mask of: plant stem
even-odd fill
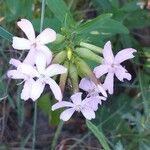
[[[32,150],[36,149],[35,148],[36,136],[36,129],[37,115],[37,101],[35,101],[34,108],[34,118],[33,127],[33,131],[32,144]]]
[[[40,27],[40,32],[42,32],[44,19],[45,11],[45,0],[42,0],[41,14],[41,18]]]
[[[52,142],[51,150],[55,150],[55,147],[57,143],[57,140],[59,136],[63,126],[64,122],[62,121],[59,122],[59,123],[56,131]]]

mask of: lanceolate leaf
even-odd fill
[[[6,30],[2,27],[0,25],[0,36],[9,41],[13,41],[12,40],[13,35]]]
[[[96,30],[102,26],[103,26],[104,23],[110,18],[111,18],[112,14],[103,14],[99,16],[92,20],[86,22],[80,25],[76,31],[78,32],[76,33],[82,34],[83,33],[87,33],[91,31]]]
[[[127,28],[120,22],[117,21],[113,19],[111,19],[112,14],[104,14],[102,15],[101,15],[92,20],[81,25],[79,27],[77,30],[77,33],[81,34],[90,33],[92,31],[99,31],[101,33],[105,33],[110,34],[119,33],[128,34],[129,32]]]
[[[66,4],[63,0],[47,0],[47,5],[52,12],[54,13],[55,17],[57,17],[57,18],[61,23],[65,25],[66,24],[68,26],[74,24],[75,21],[74,20],[71,13],[68,8]]]
[[[105,150],[111,150],[106,140],[106,138],[102,132],[103,131],[101,131],[91,122],[87,120],[86,121],[87,126],[97,138],[104,149]]]

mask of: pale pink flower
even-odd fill
[[[83,93],[79,92],[75,94],[74,93],[71,97],[71,101],[73,102],[62,101],[57,103],[52,106],[52,109],[53,111],[57,109],[65,107],[69,107],[69,108],[63,111],[60,116],[60,119],[64,121],[68,121],[71,117],[75,111],[80,112],[81,112],[86,119],[90,120],[95,118],[95,113],[93,109],[91,108],[87,102],[88,100],[88,98],[87,98],[83,100],[82,99],[82,94]]]
[[[104,59],[103,63],[95,68],[94,67],[94,72],[97,78],[98,78],[107,73],[108,73],[104,82],[103,86],[107,91],[108,89],[109,94],[113,94],[114,75],[121,81],[123,82],[123,79],[131,80],[131,76],[128,72],[128,71],[120,64],[126,60],[130,59],[134,57],[133,53],[137,51],[136,50],[131,48],[127,48],[122,50],[117,53],[115,57],[114,56],[112,50],[111,43],[109,40],[105,45],[103,51],[103,55]]]
[[[90,98],[88,102],[89,102],[89,106],[90,104],[95,112],[98,108],[98,104],[102,105],[100,104],[102,104],[102,100],[104,100],[105,102],[107,95],[107,94],[105,90],[104,89],[101,84],[97,84],[97,86],[91,79],[87,78],[83,78],[83,80],[82,78],[79,85],[80,89],[82,89],[87,92],[88,92],[88,93],[87,97],[91,97]],[[98,95],[101,93],[103,96]]]
[[[29,50],[29,52],[24,61],[25,63],[29,63],[29,64],[33,65],[35,64],[35,60],[37,56],[41,54],[41,53],[44,54],[46,60],[48,65],[50,63],[49,59],[50,60],[52,56],[52,53],[47,46],[44,45],[52,42],[55,41],[56,37],[56,32],[53,30],[49,28],[47,28],[40,33],[36,38],[35,36],[35,32],[33,27],[30,21],[26,19],[21,19],[21,21],[17,22],[17,24],[25,34],[28,39],[24,38],[22,38],[14,36],[13,39],[13,43],[12,45],[14,49],[21,50]]]
[[[22,64],[19,60],[13,59],[11,59],[9,63],[16,67],[16,69],[10,70],[7,72],[7,76],[10,78],[15,79],[23,79],[24,81],[23,80],[24,84],[23,89],[21,93],[21,99],[26,100],[28,100],[30,98],[30,94],[31,88],[33,84],[35,81],[33,80],[33,76],[30,76],[25,74],[18,70],[18,66]]]
[[[38,99],[42,93],[46,84],[48,84],[54,95],[57,100],[61,101],[62,99],[62,94],[59,86],[58,85],[51,77],[55,75],[66,73],[67,69],[63,66],[58,64],[52,64],[47,67],[46,66],[46,61],[43,55],[39,55],[41,56],[37,56],[36,63],[36,68],[28,64],[22,63],[24,64],[19,65],[18,69],[25,74],[31,76],[37,77],[37,79],[33,85],[32,87],[31,94],[31,99],[34,101]]]

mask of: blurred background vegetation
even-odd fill
[[[63,0],[46,0],[45,7],[45,15],[43,23],[43,28],[50,27],[60,34],[71,40],[68,41],[75,47],[81,42],[86,42],[103,48],[104,43],[109,40],[113,42],[113,49],[115,53],[124,48],[131,47],[137,50],[136,56],[133,60],[125,62],[127,69],[133,76],[132,81],[123,83],[116,81],[115,88],[115,94],[109,97],[107,101],[100,107],[96,114],[97,118],[92,121],[98,131],[104,135],[106,141],[111,149],[118,150],[150,150],[150,1],[148,0]],[[24,52],[13,50],[11,46],[11,39],[12,35],[22,36],[23,34],[16,25],[17,21],[22,18],[30,19],[33,24],[37,33],[40,31],[41,15],[41,0],[0,0],[0,102],[0,149],[4,150],[7,149],[15,150],[20,149],[31,149],[33,114],[33,102],[29,100],[25,102],[20,99],[21,85],[16,86],[20,81],[12,81],[6,77],[6,72],[9,68],[9,62],[10,58],[18,58],[22,59]],[[78,113],[69,121],[63,124],[59,119],[60,110],[52,113],[50,107],[54,102],[47,89],[42,97],[38,101],[37,137],[36,148],[40,150],[52,149],[73,150],[77,149],[90,150],[101,150],[103,144],[89,131],[86,125],[91,125],[87,122]],[[53,52],[55,54],[67,48],[65,43],[49,45]],[[69,80],[65,88],[65,98],[68,98],[70,90]],[[92,68],[98,64],[92,61],[85,60]],[[107,146],[104,148],[107,150]],[[101,134],[96,136],[101,136]]]

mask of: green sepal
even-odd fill
[[[90,50],[86,48],[76,48],[75,51],[76,54],[83,58],[85,58],[92,61],[96,62],[100,64],[102,63],[102,57],[99,56]]]
[[[78,81],[79,83],[78,78],[78,74],[76,66],[72,63],[70,61],[69,70],[69,78],[70,78],[73,90],[74,94],[75,93],[79,91],[79,88]]]
[[[75,65],[76,65],[78,73],[81,78],[85,77],[89,77],[95,84],[99,84],[98,83],[97,79],[92,71],[86,62],[82,59],[76,56],[74,60]]]
[[[65,61],[65,60],[67,56],[67,52],[64,50],[62,51],[57,54],[56,55],[52,61],[53,64],[59,63],[59,64]]]
[[[80,42],[80,46],[84,48],[87,48],[96,53],[101,54],[102,54],[102,50],[104,50],[100,47],[96,46],[95,45],[83,42]]]
[[[65,67],[67,68],[67,72],[63,74],[60,75],[60,78],[59,85],[63,95],[64,92],[66,83],[68,75],[69,62],[67,61],[65,61],[64,66]]]

